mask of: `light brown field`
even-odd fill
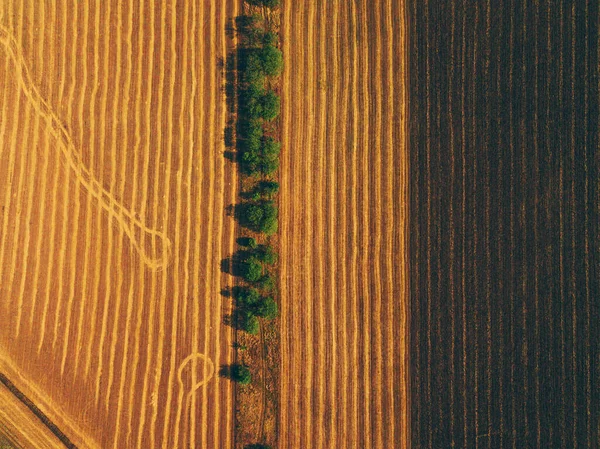
[[[234,223],[224,209],[235,200],[238,181],[235,169],[223,156],[226,115],[223,62],[234,45],[225,30],[238,11],[238,1],[204,2],[191,0],[145,1],[117,0],[6,0],[0,1],[0,272],[0,370],[80,448],[217,448],[233,446],[232,385],[215,374],[219,366],[233,361],[233,330],[222,322],[232,305],[219,294],[230,280],[220,271],[220,260],[234,252]],[[26,418],[12,423],[0,413],[2,427],[27,432]],[[0,394],[0,411],[9,409],[9,395]]]
[[[403,0],[320,0],[299,2],[284,1],[281,23],[285,66],[283,86],[280,243],[281,247],[281,376],[279,448],[408,448],[407,337],[407,190],[408,162],[406,132],[406,35],[405,6]]]

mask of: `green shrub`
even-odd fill
[[[270,197],[278,193],[279,189],[279,183],[274,181],[261,181],[258,186],[258,191],[263,195]]]
[[[264,200],[259,202],[244,204],[241,209],[241,216],[240,218],[243,225],[257,232],[261,232],[270,235],[277,231],[278,225],[277,219],[278,215],[278,210],[273,200]]]
[[[266,264],[271,265],[277,262],[277,254],[273,248],[269,245],[260,245],[255,249],[254,253],[254,257],[259,261]]]
[[[267,297],[265,298],[261,298],[254,306],[252,310],[256,316],[261,317],[268,319],[272,319],[276,317],[278,313],[278,307],[276,301],[271,297]]]
[[[267,76],[275,77],[280,75],[282,71],[283,67],[283,57],[281,51],[272,45],[265,45],[258,53],[258,58],[260,61],[263,73]]]
[[[241,246],[247,247],[253,249],[257,248],[258,245],[255,238],[251,237],[243,237],[238,240],[238,241]]]
[[[269,91],[264,95],[263,95],[260,101],[260,112],[261,116],[264,120],[271,121],[279,115],[280,111],[280,98],[273,91]]]
[[[244,275],[243,276],[246,281],[250,282],[254,282],[258,281],[261,277],[263,273],[263,268],[259,261],[252,257],[248,260],[245,263]]]
[[[257,317],[252,314],[253,313],[247,312],[243,312],[240,321],[240,325],[241,329],[251,335],[257,335],[260,330],[260,324]]]
[[[275,287],[275,281],[271,275],[267,273],[267,274],[263,275],[256,283],[255,285],[262,290],[267,291],[272,291]]]
[[[257,289],[253,288],[239,288],[236,292],[234,296],[238,305],[243,309],[247,310],[253,307],[261,300],[261,296]]]
[[[262,42],[264,46],[269,45],[275,46],[277,44],[278,40],[278,36],[276,33],[272,32],[265,32],[262,38]]]
[[[262,142],[261,149],[260,149],[262,157],[267,160],[273,160],[279,157],[280,152],[281,144],[271,137],[266,137]]]
[[[257,170],[259,170],[263,175],[267,176],[272,174],[279,169],[279,161],[278,159],[270,160],[263,159],[259,159],[257,166]]]
[[[230,369],[230,376],[233,381],[246,385],[251,383],[252,377],[250,371],[247,366],[238,364],[236,365],[232,365]]]

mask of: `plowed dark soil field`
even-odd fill
[[[598,448],[600,411],[599,316],[600,302],[598,228],[599,141],[598,2],[588,1],[413,1],[409,2],[410,30],[410,206],[412,441],[412,448]]]

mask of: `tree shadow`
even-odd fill
[[[232,379],[232,366],[234,365],[221,365],[221,366],[218,372],[219,377],[223,378]]]

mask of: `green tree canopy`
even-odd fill
[[[263,95],[260,101],[260,115],[264,120],[271,121],[279,115],[280,111],[280,98],[273,91],[269,91],[264,95]]]
[[[239,364],[231,365],[230,372],[230,376],[232,380],[245,385],[251,383],[252,377],[250,371],[247,366]]]
[[[253,257],[245,262],[244,279],[249,282],[254,282],[258,281],[261,277],[263,273],[263,268],[260,262],[255,258]]]
[[[258,335],[260,328],[260,324],[257,317],[248,311],[240,312],[240,316],[237,318],[240,320],[239,324],[241,329],[242,329],[246,332],[251,335]]]
[[[281,51],[272,45],[265,45],[258,53],[258,57],[260,61],[263,73],[267,76],[271,76],[275,77],[280,75],[283,69],[283,57]]]
[[[262,298],[255,304],[253,308],[253,312],[256,316],[263,317],[267,319],[272,319],[276,317],[278,313],[278,307],[276,301],[271,297],[265,297],[267,298]]]

